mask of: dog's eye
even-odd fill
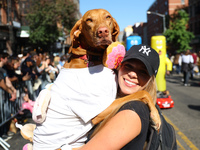
[[[93,19],[89,18],[85,21],[88,22],[92,22],[92,20]]]
[[[107,16],[106,19],[110,19],[111,17],[112,16]]]

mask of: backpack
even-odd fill
[[[145,150],[177,150],[176,136],[175,131],[172,125],[167,122],[163,116],[160,109],[158,105],[156,105],[156,109],[157,108],[160,115],[161,121],[161,126],[159,132],[158,132],[150,126],[149,129],[146,142],[147,142],[147,144]]]

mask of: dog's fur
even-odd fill
[[[71,40],[72,44],[69,51],[70,56],[69,60],[65,63],[64,68],[82,68],[95,65],[102,64],[102,58],[103,54],[106,49],[111,43],[116,41],[120,30],[118,25],[116,21],[109,12],[103,9],[93,9],[95,10],[90,10],[86,12],[82,18],[78,21],[72,29],[70,35]],[[97,124],[101,121],[121,103],[135,99],[145,101],[143,102],[147,103],[150,109],[152,119],[155,125],[154,128],[159,129],[161,123],[159,115],[157,110],[150,95],[146,91],[142,91],[135,94],[130,95],[116,100],[104,111],[92,120],[93,124]]]
[[[114,18],[113,18],[109,12],[103,9],[96,9],[88,11],[84,14],[84,15],[74,26],[71,31],[70,36],[72,43],[71,48],[70,46],[69,54],[71,54],[71,56],[69,60],[64,66],[66,68],[82,68],[87,67],[87,62],[93,62],[89,64],[91,65],[95,65],[102,64],[102,59],[103,53],[107,47],[107,46],[116,41],[119,33],[119,27],[117,23]]]

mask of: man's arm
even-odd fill
[[[9,88],[7,86],[4,80],[2,79],[0,79],[0,87],[4,90],[10,94],[12,94],[12,90]]]
[[[10,100],[13,101],[17,98],[16,97],[17,92],[13,85],[12,84],[8,77],[6,77],[5,80],[6,82],[6,86],[13,92],[9,94],[11,94],[11,96]]]

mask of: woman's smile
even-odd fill
[[[131,87],[136,87],[138,85],[136,83],[127,79],[124,79],[124,82],[126,86]]]

